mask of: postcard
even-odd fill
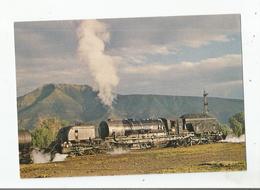
[[[241,18],[239,14],[227,14],[225,15],[181,16],[73,20],[18,22],[14,23],[17,91],[17,98],[20,174],[21,178],[69,177],[76,176],[100,176],[146,174],[160,174],[196,172],[242,171],[246,170],[246,156],[244,110],[243,77],[241,34]]]

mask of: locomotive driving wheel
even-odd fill
[[[188,146],[192,146],[192,139],[193,138],[190,137],[186,138],[187,147]]]

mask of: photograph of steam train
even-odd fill
[[[136,18],[59,21],[15,22],[15,38],[17,91],[18,131],[20,172],[21,178],[37,178],[74,176],[125,175],[134,174],[229,171],[246,170],[245,132],[242,67],[240,15],[216,15]]]

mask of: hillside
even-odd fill
[[[84,122],[97,123],[102,120],[110,117],[115,118],[140,118],[163,117],[174,117],[189,113],[198,113],[202,111],[202,97],[175,96],[155,95],[118,95],[116,100],[113,105],[113,110],[103,106],[96,93],[91,87],[85,85],[53,84],[48,84],[29,93],[17,98],[18,116],[19,128],[23,128],[32,129],[39,118],[54,117],[71,122],[79,120]],[[224,123],[228,122],[228,118],[238,112],[243,111],[243,100],[216,98],[210,97],[208,98],[209,106],[209,110],[211,114],[218,118],[220,122]]]

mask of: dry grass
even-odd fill
[[[246,168],[245,144],[243,143],[236,144],[230,143],[220,143],[216,144],[199,145],[183,148],[174,148],[154,149],[138,151],[132,151],[125,154],[117,155],[104,154],[100,155],[93,155],[78,157],[68,158],[63,162],[40,164],[21,165],[20,170],[21,178],[48,177],[79,176],[113,175],[142,174],[155,173],[200,172],[230,171],[245,170]]]

